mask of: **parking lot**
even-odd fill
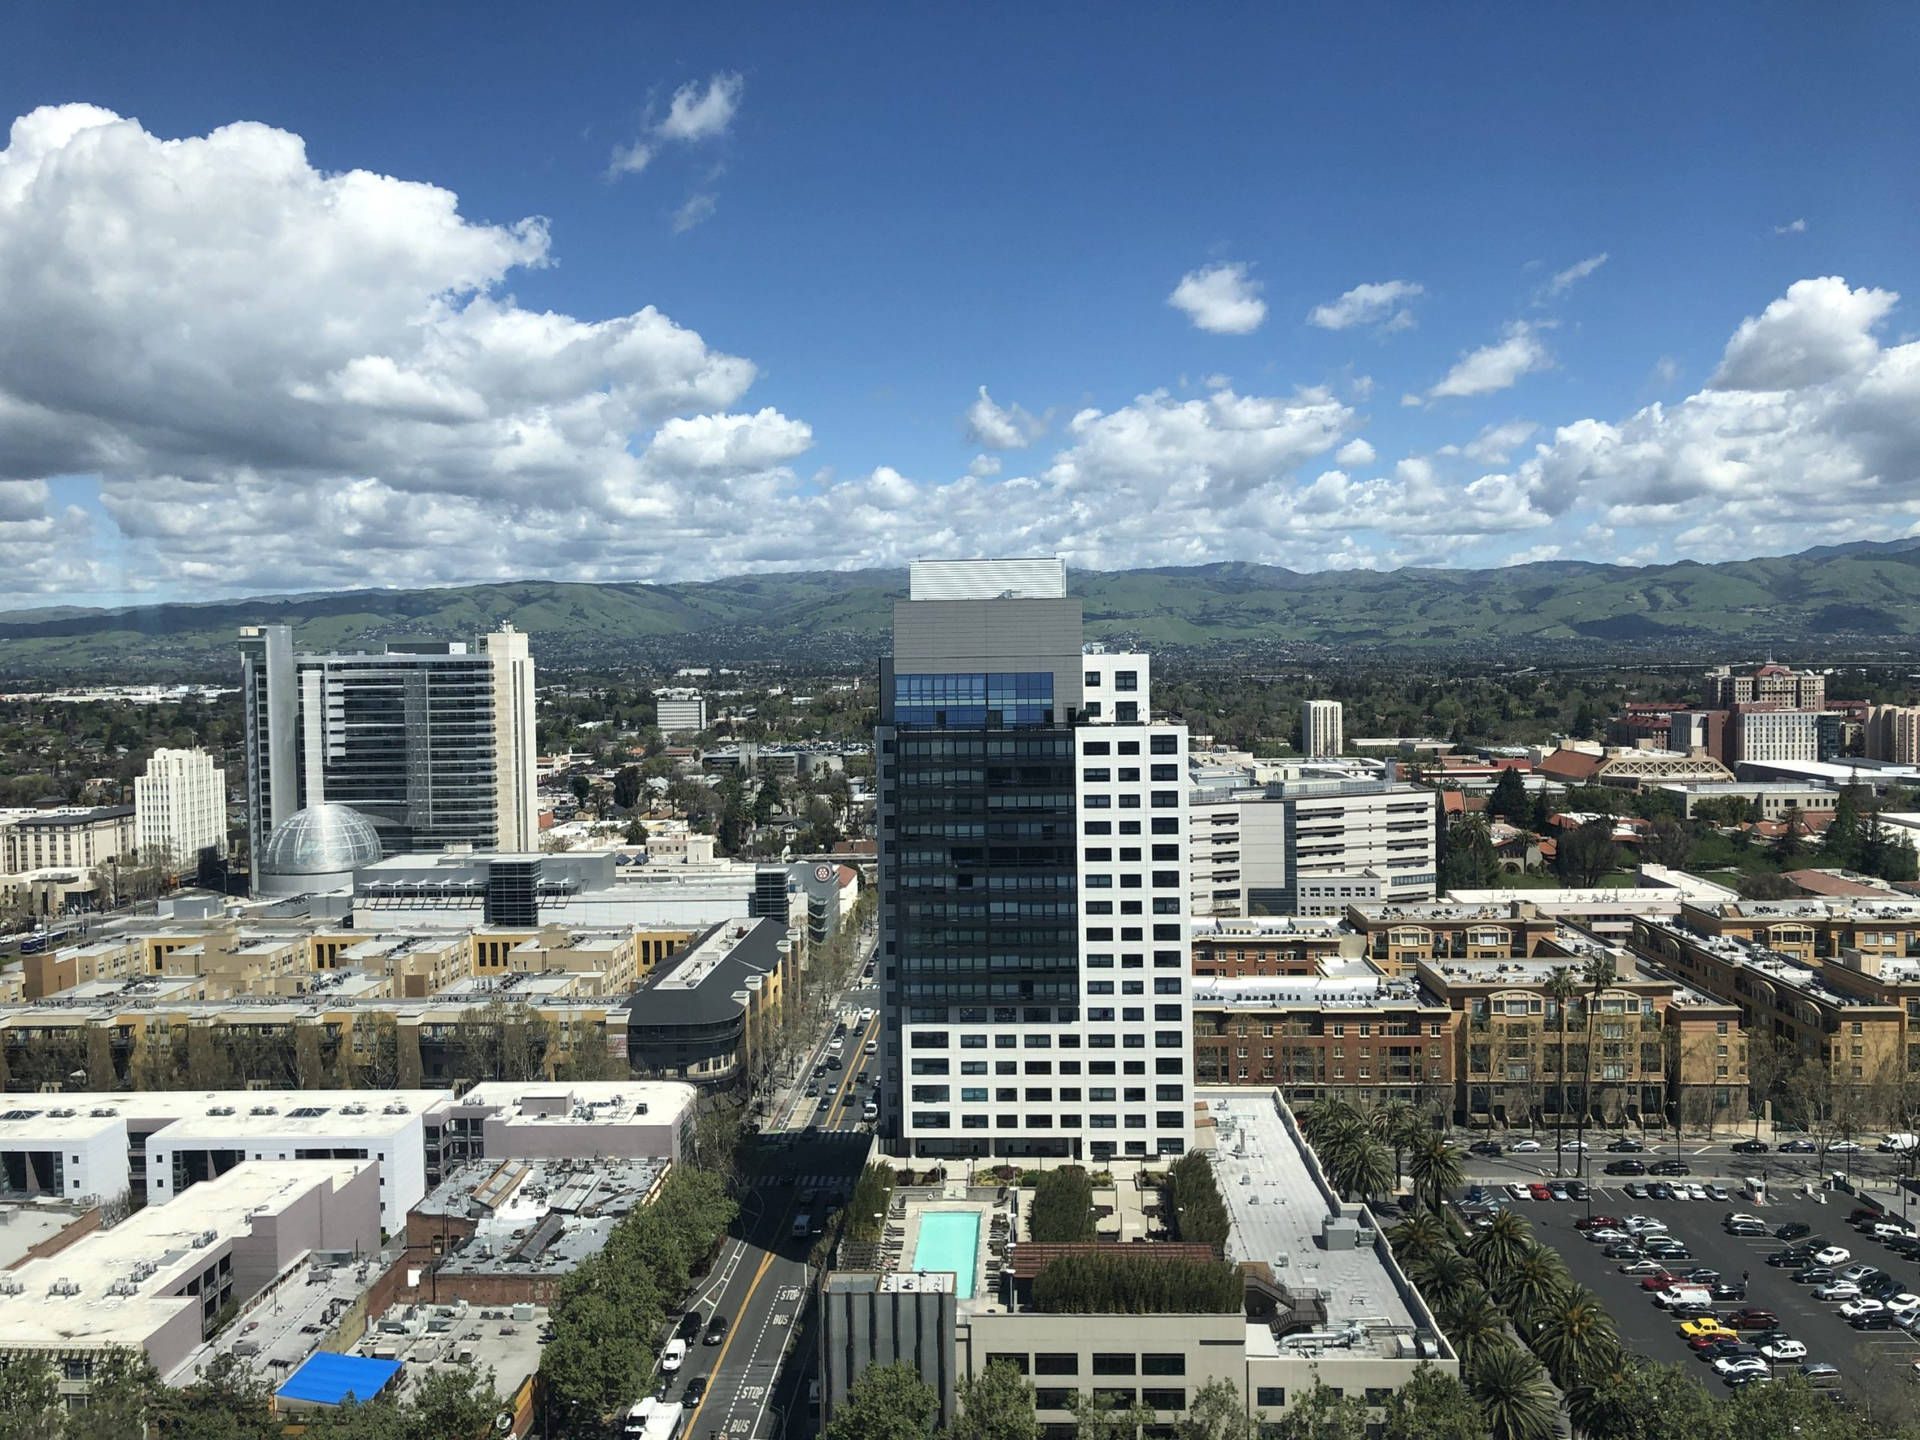
[[[1920,1263],[1905,1259],[1846,1223],[1858,1200],[1844,1193],[1816,1192],[1812,1198],[1775,1191],[1771,1204],[1757,1205],[1735,1193],[1729,1202],[1637,1199],[1625,1195],[1620,1183],[1609,1180],[1593,1189],[1591,1213],[1619,1218],[1642,1214],[1664,1223],[1670,1235],[1690,1249],[1693,1259],[1671,1264],[1674,1270],[1706,1265],[1733,1283],[1747,1276],[1747,1298],[1716,1304],[1718,1314],[1746,1306],[1775,1312],[1780,1330],[1808,1346],[1806,1360],[1839,1366],[1843,1387],[1861,1393],[1915,1383],[1920,1340],[1902,1330],[1857,1331],[1838,1315],[1838,1305],[1815,1300],[1812,1287],[1792,1282],[1792,1270],[1767,1266],[1765,1256],[1788,1245],[1815,1241],[1848,1249],[1852,1262],[1870,1263],[1896,1277],[1902,1290],[1920,1292]],[[1675,1321],[1655,1305],[1636,1277],[1618,1273],[1619,1260],[1607,1258],[1574,1224],[1589,1213],[1588,1203],[1508,1199],[1507,1204],[1531,1220],[1538,1236],[1563,1256],[1574,1279],[1597,1293],[1617,1320],[1623,1342],[1655,1361],[1696,1363],[1704,1383],[1723,1394],[1706,1361],[1695,1361]],[[1804,1240],[1730,1236],[1722,1227],[1724,1217],[1735,1210],[1757,1215],[1771,1228],[1797,1220],[1811,1227]],[[1780,1363],[1783,1374],[1802,1362]]]

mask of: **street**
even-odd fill
[[[722,1344],[693,1346],[669,1393],[680,1393],[694,1377],[707,1376],[708,1391],[688,1417],[687,1434],[697,1440],[761,1440],[785,1434],[806,1435],[806,1381],[812,1368],[808,1258],[830,1209],[843,1203],[869,1154],[872,1127],[862,1121],[862,1105],[877,1089],[880,1057],[864,1051],[879,1035],[879,990],[856,971],[854,984],[830,1009],[827,1024],[801,1067],[791,1094],[780,1099],[766,1128],[742,1146],[736,1192],[742,1212],[714,1267],[689,1303],[704,1319],[721,1314],[731,1323]],[[817,1098],[804,1094],[816,1071],[828,1066],[836,1018],[853,1015],[841,1040],[841,1069],[824,1068]],[[796,1219],[804,1214],[812,1223],[796,1236]],[[857,1083],[863,1069],[870,1072],[869,1084]],[[857,1018],[862,1009],[873,1012],[864,1023]]]

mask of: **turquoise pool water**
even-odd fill
[[[980,1225],[979,1213],[970,1212],[930,1212],[923,1215],[916,1240],[913,1268],[922,1271],[953,1271],[956,1275],[956,1293],[961,1299],[973,1298]]]

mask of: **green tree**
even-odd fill
[[[1571,969],[1565,966],[1555,966],[1543,986],[1558,1034],[1558,1072],[1560,1091],[1558,1103],[1554,1105],[1556,1149],[1556,1162],[1563,1154],[1564,1120],[1568,1099],[1566,1025],[1570,1001],[1577,992],[1577,985]]]
[[[1400,1264],[1418,1281],[1429,1267],[1443,1255],[1454,1255],[1449,1229],[1441,1215],[1433,1210],[1417,1210],[1388,1230],[1388,1239]]]
[[[1324,1154],[1329,1181],[1344,1198],[1371,1198],[1387,1195],[1395,1185],[1393,1155],[1384,1143],[1370,1133],[1363,1131],[1359,1135],[1335,1140]]]
[[[629,765],[619,768],[614,778],[612,790],[615,805],[622,810],[630,809],[639,801],[643,788],[643,778],[638,766]]]
[[[991,1362],[981,1374],[959,1385],[957,1394],[958,1414],[945,1433],[953,1440],[1038,1440],[1039,1426],[1034,1412],[1035,1396],[1033,1385],[1010,1363],[998,1360]]]
[[[144,1433],[164,1386],[144,1352],[111,1350],[95,1354],[86,1406],[67,1414],[62,1440],[121,1440]]]
[[[1483,1440],[1488,1428],[1475,1401],[1458,1378],[1422,1363],[1405,1384],[1391,1394],[1386,1405],[1382,1440]]]
[[[1115,1406],[1111,1392],[1096,1390],[1090,1393],[1077,1391],[1068,1398],[1077,1440],[1137,1440],[1144,1427],[1155,1423],[1156,1414],[1136,1401],[1124,1406]]]
[[[149,1417],[148,1440],[278,1440],[284,1430],[273,1410],[272,1389],[241,1360],[224,1353],[215,1356],[193,1380],[179,1389],[161,1387]]]
[[[1797,805],[1790,802],[1783,809],[1780,819],[1784,831],[1772,842],[1768,853],[1773,862],[1782,870],[1794,868],[1804,859],[1808,849],[1802,831],[1803,822]]]
[[[1836,797],[1834,818],[1823,836],[1821,850],[1824,863],[1846,869],[1858,869],[1863,836],[1860,820],[1860,804],[1861,790],[1856,777],[1852,782],[1842,788]]]
[[[1478,816],[1469,816],[1456,821],[1446,832],[1445,856],[1442,867],[1442,883],[1447,891],[1490,888],[1497,880],[1499,867],[1485,820]]]
[[[1232,1381],[1215,1378],[1203,1384],[1190,1395],[1186,1415],[1174,1425],[1175,1440],[1252,1440],[1259,1431],[1247,1412],[1243,1394]]]
[[[1392,1149],[1394,1164],[1394,1185],[1398,1187],[1403,1171],[1406,1152],[1423,1138],[1428,1125],[1411,1101],[1392,1098],[1371,1111],[1367,1121],[1374,1134]]]
[[[1592,1372],[1566,1392],[1566,1409],[1578,1432],[1590,1437],[1632,1437],[1636,1440],[1732,1440],[1719,1424],[1724,1411],[1684,1366],[1656,1364],[1616,1351],[1609,1364]],[[1755,1431],[1755,1435],[1781,1432]]]
[[[1684,821],[1665,819],[1651,821],[1644,836],[1640,851],[1642,861],[1678,869],[1685,869],[1693,857],[1695,841],[1692,827]]]
[[[1563,830],[1556,843],[1556,869],[1562,881],[1569,886],[1592,887],[1605,874],[1620,867],[1619,850],[1613,839],[1613,822],[1604,816],[1585,822],[1572,830]]]
[[[1619,1350],[1618,1333],[1613,1319],[1593,1292],[1578,1285],[1559,1287],[1552,1297],[1527,1313],[1537,1328],[1531,1339],[1532,1348],[1563,1389],[1584,1379],[1587,1374],[1604,1368]]]
[[[630,845],[646,845],[648,837],[648,833],[643,823],[637,817],[628,821],[623,830],[623,840]]]
[[[1585,1168],[1584,1131],[1587,1118],[1593,1107],[1590,1080],[1592,1059],[1594,1052],[1594,1027],[1599,1009],[1602,992],[1613,984],[1617,976],[1617,963],[1612,955],[1604,953],[1589,958],[1582,968],[1582,979],[1587,989],[1585,1008],[1586,1032],[1586,1055],[1585,1068],[1580,1078],[1580,1105],[1577,1114],[1577,1138],[1583,1143],[1578,1155],[1579,1168]]]
[[[1428,1127],[1414,1144],[1409,1159],[1409,1169],[1414,1197],[1437,1214],[1448,1194],[1465,1182],[1463,1151],[1448,1140],[1444,1132],[1437,1127]]]
[[[1436,1316],[1462,1363],[1469,1371],[1487,1352],[1510,1344],[1507,1316],[1480,1288],[1476,1287],[1463,1293],[1452,1303],[1442,1307]]]
[[[57,1440],[62,1428],[58,1381],[48,1361],[38,1353],[22,1352],[0,1357],[0,1440]]]
[[[1549,1440],[1559,1429],[1560,1408],[1553,1387],[1539,1361],[1528,1351],[1513,1343],[1491,1347],[1476,1360],[1466,1384],[1489,1426],[1491,1440]]]
[[[568,786],[577,804],[583,808],[586,804],[592,788],[591,780],[585,774],[575,773],[569,777]]]
[[[1568,1282],[1565,1266],[1558,1253],[1536,1240],[1530,1243],[1495,1274],[1483,1266],[1482,1275],[1495,1297],[1524,1330],[1560,1298]]]
[[[1424,1279],[1419,1282],[1436,1307],[1461,1304],[1475,1297],[1485,1298],[1485,1288],[1477,1268],[1471,1260],[1454,1250],[1449,1249],[1437,1255],[1427,1264]]]
[[[911,1365],[869,1365],[847,1391],[847,1399],[833,1407],[833,1422],[828,1427],[828,1440],[922,1440],[932,1432],[941,1411],[941,1398]]]
[[[1488,800],[1485,813],[1519,827],[1524,827],[1531,812],[1531,801],[1518,770],[1513,767],[1505,767]]]
[[[1910,883],[1920,879],[1920,855],[1910,834],[1904,832],[1896,839],[1892,840],[1889,844],[1879,872],[1880,878],[1896,883]]]
[[[1362,1399],[1328,1386],[1316,1376],[1314,1386],[1278,1416],[1267,1420],[1266,1433],[1274,1440],[1366,1440],[1369,1410]]]
[[[1092,1185],[1089,1173],[1079,1166],[1063,1166],[1043,1173],[1035,1189],[1029,1213],[1032,1239],[1043,1242],[1068,1242],[1091,1241],[1097,1237],[1092,1205]]]

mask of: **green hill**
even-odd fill
[[[1638,568],[1550,561],[1492,570],[1415,569],[1304,574],[1252,563],[1073,574],[1093,639],[1194,652],[1468,656],[1482,661],[1576,654],[1622,657],[1770,646],[1784,653],[1908,647],[1920,633],[1920,542],[1904,540],[1822,548],[1791,556],[1707,565],[1690,561]],[[0,614],[0,674],[177,677],[231,672],[236,627],[250,623],[291,623],[303,648],[365,649],[399,636],[471,636],[510,622],[531,635],[536,656],[549,666],[809,661],[828,667],[865,665],[884,648],[892,598],[905,592],[904,572],[872,571],[771,573],[680,585],[594,584],[536,581],[408,591],[371,590],[94,610],[62,606]]]

